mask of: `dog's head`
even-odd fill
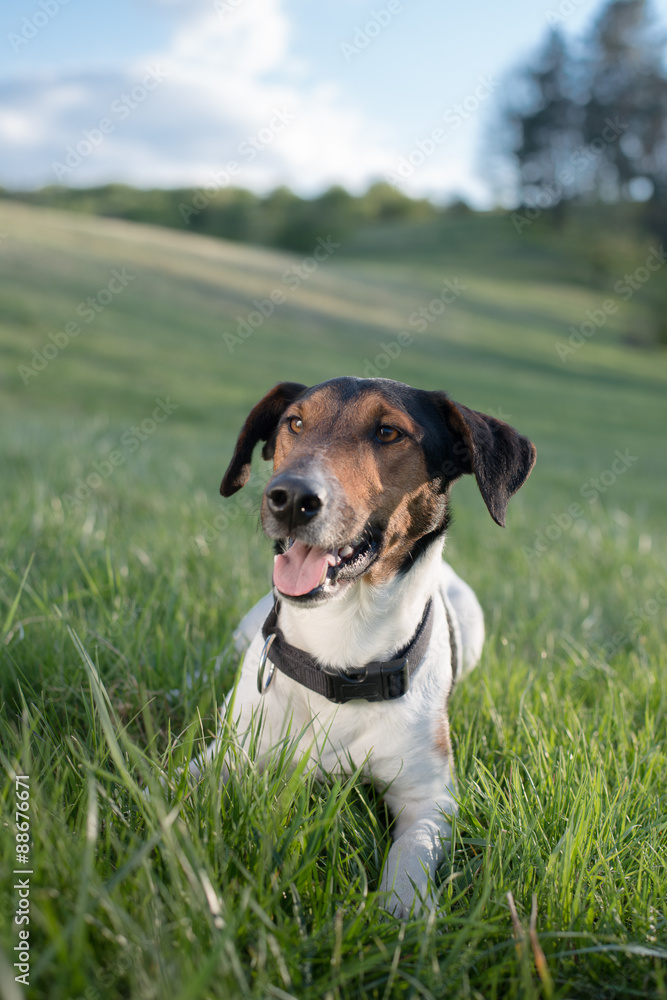
[[[448,522],[449,486],[463,474],[474,474],[489,513],[502,527],[509,499],[525,481],[535,461],[535,446],[506,423],[451,401],[445,392],[419,390],[391,380],[339,377],[312,387],[288,382],[278,384],[252,409],[239,436],[234,454],[219,491],[228,498],[248,482],[253,448],[263,440],[263,458],[273,459],[274,473],[263,495],[261,518],[264,532],[277,543],[273,585],[282,597],[305,605],[334,598],[362,578],[374,585],[408,569],[429,544],[445,532]]]

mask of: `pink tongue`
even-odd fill
[[[308,546],[299,540],[295,540],[291,547],[283,554],[276,556],[274,562],[273,582],[279,591],[289,596],[300,596],[308,593],[319,585],[329,561],[329,554],[327,550]]]

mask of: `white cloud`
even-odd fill
[[[0,112],[0,137],[11,145],[23,147],[30,146],[33,133],[31,127],[31,123],[27,116],[15,111],[9,110],[4,112]]]
[[[6,95],[8,109],[0,121],[0,130],[7,145],[3,180],[13,185],[54,183],[53,161],[63,163],[68,147],[76,147],[108,117],[114,126],[63,180],[76,186],[118,180],[145,186],[205,183],[211,172],[236,159],[241,168],[233,183],[265,190],[283,182],[303,191],[314,192],[332,183],[343,183],[357,189],[390,169],[393,157],[382,130],[357,109],[346,104],[335,84],[314,82],[307,66],[295,65],[290,54],[291,26],[281,0],[241,0],[228,12],[217,13],[212,2],[183,4],[152,0],[177,12],[169,45],[114,73],[98,73],[94,68],[49,79],[16,79]],[[138,101],[132,99],[150,66],[160,66],[167,78]],[[265,142],[269,129],[282,118],[284,125]],[[111,109],[119,102],[129,110],[122,118]]]
[[[192,73],[195,78],[208,74],[227,76],[234,75],[247,80],[260,78],[269,72],[280,68],[288,54],[290,26],[279,0],[241,0],[233,7],[234,0],[218,0],[218,6],[210,4],[196,18],[190,18],[179,28],[172,42],[171,55],[176,64]],[[226,5],[230,3],[230,13],[223,12]]]

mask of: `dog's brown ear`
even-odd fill
[[[274,445],[273,436],[279,421],[286,408],[306,390],[306,386],[298,383],[284,382],[278,384],[263,397],[251,410],[240,433],[231,462],[224,475],[219,492],[225,497],[231,496],[246,484],[250,476],[251,461],[254,448],[260,440],[266,442],[262,454],[265,459],[272,458]]]
[[[442,467],[443,472],[450,479],[462,474],[474,474],[483,499],[492,517],[498,525],[504,526],[507,507],[509,500],[525,482],[535,463],[536,449],[533,443],[506,423],[493,417],[472,410],[449,399],[446,394],[437,392],[432,394],[453,439],[453,445]]]

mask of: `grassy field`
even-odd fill
[[[0,556],[2,835],[0,993],[5,998],[299,998],[667,997],[667,770],[664,623],[667,591],[664,525],[667,358],[654,348],[626,346],[650,321],[649,302],[664,274],[653,274],[626,300],[614,285],[644,265],[652,246],[608,237],[602,271],[571,234],[548,240],[536,225],[518,236],[507,219],[493,216],[363,234],[348,246],[332,247],[323,232],[317,260],[147,227],[0,203],[0,289],[2,538]],[[257,527],[256,502],[222,501],[216,492],[240,425],[250,406],[280,378],[316,383],[337,374],[378,374],[428,388],[445,388],[458,401],[508,420],[538,444],[537,468],[510,506],[507,529],[495,527],[471,481],[456,485],[448,558],[476,590],[486,611],[488,639],[481,665],[456,691],[450,707],[461,804],[450,857],[440,870],[438,911],[402,924],[383,916],[375,892],[391,836],[383,805],[356,780],[321,785],[291,768],[287,745],[268,774],[243,761],[225,788],[214,765],[195,789],[177,771],[215,730],[216,707],[236,674],[230,638],[237,621],[270,584],[270,547]],[[29,989],[16,985],[17,807],[29,802]],[[568,352],[569,336],[590,320],[595,329]],[[28,774],[28,800],[14,780]]]

